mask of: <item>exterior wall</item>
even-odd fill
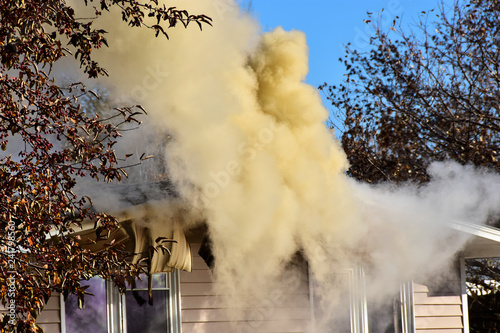
[[[180,279],[182,332],[188,333],[234,333],[261,332],[298,333],[305,332],[310,322],[309,288],[307,280],[294,280],[293,284],[284,287],[284,291],[279,291],[273,299],[272,318],[267,317],[269,309],[258,309],[249,312],[250,316],[241,318],[236,322],[231,322],[226,311],[223,307],[225,296],[216,296],[212,290],[213,284],[212,273],[198,253],[201,242],[201,234],[189,239],[193,256],[193,265],[192,272],[181,271]],[[37,324],[41,326],[45,333],[61,333],[61,311],[59,295],[55,294],[49,300],[37,320]],[[6,313],[0,304],[0,314]],[[280,302],[274,302],[277,298]]]
[[[251,316],[238,318],[236,322],[231,321],[223,304],[227,304],[223,296],[217,296],[213,291],[213,283],[212,273],[198,253],[201,240],[201,235],[190,239],[193,256],[193,268],[192,272],[181,271],[180,275],[182,331],[186,333],[247,333],[251,332],[296,333],[306,332],[311,321],[310,316],[309,289],[307,280],[302,280],[299,284],[295,283],[287,292],[279,294],[280,302],[273,304],[272,319],[266,309],[258,309],[249,312]],[[415,333],[464,333],[463,322],[462,300],[460,294],[453,291],[453,287],[443,294],[434,293],[425,285],[414,283],[413,288]],[[60,298],[57,294],[52,296],[36,322],[43,328],[45,333],[61,333],[61,321]],[[448,286],[453,286],[456,281],[448,281]],[[0,304],[0,314],[6,313]],[[442,290],[442,286],[431,289]]]
[[[224,300],[225,295],[217,296],[213,290],[213,284],[212,273],[204,261],[198,254],[198,250],[201,244],[201,236],[188,237],[191,246],[193,255],[193,265],[192,272],[180,272],[182,332],[191,333],[231,333],[264,332],[295,333],[305,332],[310,322],[310,313],[308,283],[305,279],[299,284],[295,284],[293,289],[277,294],[273,300],[271,308],[249,309],[248,314],[244,314],[235,321],[231,321],[223,304],[227,304]],[[279,303],[274,301],[279,298]]]
[[[61,333],[61,320],[60,299],[60,295],[53,295],[49,300],[42,311],[37,320],[37,324],[43,329],[45,333]]]
[[[45,333],[61,333],[61,319],[60,302],[60,298],[58,294],[56,294],[51,297],[38,317],[37,324],[43,329]],[[0,304],[0,315],[2,315],[6,312],[4,307]]]
[[[416,332],[427,333],[463,333],[462,306],[461,295],[449,295],[429,296],[429,287],[419,284],[414,284],[414,304],[415,326]]]

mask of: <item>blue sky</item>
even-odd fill
[[[367,49],[367,39],[370,34],[370,27],[362,21],[367,18],[367,12],[380,13],[384,28],[389,28],[390,24],[397,15],[403,18],[403,25],[411,24],[417,20],[422,11],[426,11],[434,8],[438,9],[438,0],[316,0],[312,1],[284,0],[251,0],[251,14],[258,19],[265,32],[281,25],[285,30],[297,29],[306,32],[310,55],[310,72],[307,78],[308,83],[317,86],[325,82],[332,84],[341,82],[345,67],[337,59],[343,56],[343,46],[349,42],[359,50]],[[240,5],[248,7],[250,0],[240,0]],[[451,0],[445,0],[447,4]]]

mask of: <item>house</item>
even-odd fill
[[[337,316],[329,316],[326,322],[319,319],[326,310],[320,307],[315,286],[307,271],[307,264],[299,258],[296,264],[301,269],[294,269],[280,288],[272,291],[266,300],[239,312],[235,317],[230,315],[225,307],[224,295],[215,295],[213,274],[206,260],[198,253],[207,231],[202,226],[185,234],[181,228],[173,228],[168,236],[178,241],[171,244],[171,255],[158,253],[153,259],[151,286],[154,301],[152,306],[148,302],[149,287],[147,280],[138,283],[134,290],[127,290],[123,295],[110,283],[96,277],[85,282],[95,297],[86,298],[85,310],[78,310],[74,298],[65,303],[60,295],[52,296],[36,322],[48,333],[109,332],[185,332],[203,333],[246,332],[309,332],[315,327],[322,332],[351,332],[355,333],[382,332],[469,333],[467,298],[465,279],[465,262],[467,258],[500,257],[500,229],[459,221],[451,221],[450,228],[471,235],[471,239],[456,258],[456,275],[445,284],[435,285],[410,281],[402,284],[397,299],[389,300],[387,308],[371,308],[364,291],[365,275],[363,266],[339,269],[339,281],[345,285],[344,302],[334,310]],[[122,227],[109,238],[122,243],[138,254],[158,236],[155,232],[137,221],[148,217],[153,202],[136,187],[133,197],[125,198],[134,209],[124,209],[119,215]],[[82,239],[96,237],[90,222],[79,234]],[[97,252],[102,245],[99,240],[92,245]],[[168,184],[160,184],[160,189],[168,188]],[[175,197],[175,193],[166,191],[167,195]],[[381,323],[382,313],[387,320]],[[175,220],[175,215],[167,218]]]

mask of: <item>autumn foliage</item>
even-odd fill
[[[79,281],[96,275],[112,279],[121,287],[124,283],[124,277],[133,278],[139,274],[141,268],[128,262],[126,254],[113,244],[99,254],[81,247],[78,239],[67,235],[87,220],[93,220],[100,231],[116,228],[117,221],[113,216],[93,211],[89,197],[76,195],[73,191],[78,181],[84,177],[108,182],[119,180],[126,175],[113,148],[121,136],[120,127],[125,124],[138,121],[137,116],[145,111],[141,106],[117,106],[112,118],[105,121],[96,114],[85,112],[78,99],[92,92],[80,82],[61,87],[55,80],[52,71],[53,65],[64,57],[74,57],[88,77],[97,79],[107,73],[92,57],[92,51],[112,44],[105,39],[105,31],[93,27],[94,21],[99,19],[100,13],[114,6],[120,7],[124,23],[134,27],[150,28],[153,35],[167,35],[166,30],[181,22],[185,27],[191,22],[210,24],[211,19],[204,15],[190,15],[187,11],[168,8],[153,0],[149,2],[106,0],[84,2],[89,6],[94,6],[95,18],[79,19],[74,8],[59,0],[0,0],[0,226],[0,281],[2,300],[5,306],[16,309],[2,318],[2,332],[16,331],[21,332],[40,331],[35,322],[37,316],[53,292],[65,294],[74,293],[82,300],[85,292]],[[146,24],[145,16],[154,19],[156,24]]]

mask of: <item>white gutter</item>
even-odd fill
[[[472,235],[491,240],[500,243],[500,229],[491,226],[481,225],[456,219],[448,221],[448,225],[453,229],[459,231],[468,233]]]

